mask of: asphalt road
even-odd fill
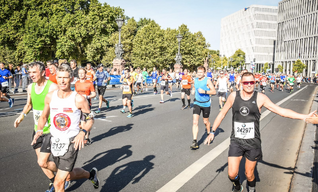
[[[164,96],[165,103],[160,105],[160,95],[153,95],[151,91],[138,95],[134,97],[134,118],[126,118],[127,114],[121,114],[121,94],[119,89],[108,89],[104,96],[111,101],[109,110],[103,105],[103,112],[97,116],[91,134],[93,144],[81,150],[77,159],[76,167],[82,167],[88,170],[96,166],[99,170],[99,176],[101,181],[99,189],[95,190],[90,182],[85,180],[73,181],[69,191],[87,192],[92,191],[123,191],[132,192],[143,191],[150,192],[159,190],[191,165],[196,165],[197,160],[218,147],[230,136],[231,128],[231,113],[230,111],[218,129],[216,138],[209,147],[202,144],[206,136],[204,125],[201,117],[199,124],[199,137],[200,149],[191,151],[189,147],[192,142],[192,110],[181,110],[180,92],[175,92],[172,97]],[[11,109],[7,109],[7,103],[0,103],[0,191],[45,191],[50,183],[37,164],[35,153],[30,145],[33,126],[33,118],[31,112],[16,130],[13,126],[14,120],[26,101],[25,96],[17,96],[15,106]],[[261,120],[263,160],[256,165],[257,191],[288,191],[296,160],[304,126],[304,121],[287,119],[271,113]],[[212,161],[205,159],[207,163],[204,168],[190,171],[193,176],[179,187],[178,191],[194,192],[209,191],[231,191],[231,183],[227,177],[227,148]],[[299,93],[283,102],[281,106],[303,113],[309,113],[315,86],[309,85]],[[275,93],[265,92],[274,103],[278,103],[292,94],[275,90]],[[218,113],[218,98],[213,95],[210,119],[212,124]],[[244,173],[244,160],[240,168],[240,177],[245,189],[246,183]],[[93,101],[93,111],[97,108],[97,101]]]

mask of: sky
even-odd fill
[[[126,15],[130,17],[134,17],[137,21],[141,18],[148,18],[152,19],[164,29],[169,28],[175,29],[183,24],[187,25],[191,32],[193,33],[201,31],[206,39],[206,42],[210,44],[210,49],[219,50],[220,44],[221,19],[246,7],[253,5],[259,5],[278,6],[278,3],[282,0],[98,0],[102,3],[106,3],[112,6],[124,9]]]

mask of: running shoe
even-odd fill
[[[11,98],[8,100],[9,107],[12,108],[13,104],[13,102]]]
[[[182,110],[186,109],[188,106],[182,106]]]
[[[107,110],[109,107],[109,102],[110,101],[106,100],[106,104]]]
[[[192,149],[198,149],[199,147],[198,143],[196,142],[198,141],[193,141],[192,145],[189,147]]]
[[[164,103],[163,99],[162,101],[161,99],[160,103]]]
[[[94,100],[97,100],[97,97],[95,97]]]
[[[55,190],[53,184],[54,183],[50,183],[49,185],[49,189],[45,191],[48,192],[54,192]]]
[[[69,181],[65,181],[64,188],[64,190],[66,190],[71,186],[71,182]]]
[[[133,116],[130,112],[129,115],[128,114],[127,118],[132,118]]]
[[[133,108],[134,107],[134,103],[132,99],[131,101],[131,107]]]
[[[170,97],[172,97],[172,91],[170,94]]]
[[[219,111],[222,111],[223,108],[220,108]]]
[[[119,112],[124,113],[125,113],[125,110],[123,109]]]
[[[95,176],[91,179],[91,183],[92,182],[95,189],[99,188],[99,183],[98,172],[97,167],[96,169],[95,167],[91,169],[90,174]]]
[[[242,189],[238,190],[234,188],[233,191],[234,192],[242,192],[243,190],[243,186],[241,184],[241,188]]]
[[[187,107],[188,111],[191,107],[189,104]]]
[[[96,113],[97,114],[98,114],[102,111],[98,110],[94,112]]]

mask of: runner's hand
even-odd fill
[[[22,114],[15,120],[14,125],[14,126],[16,129],[23,120],[24,119],[24,115]]]
[[[204,143],[205,145],[208,144],[208,145],[212,142],[214,138],[214,134],[209,134],[209,136],[205,139]]]
[[[203,89],[199,88],[198,91],[200,94],[204,94],[205,92]]]
[[[74,142],[74,146],[75,150],[79,149],[80,151],[83,147],[84,149],[84,143],[85,133],[83,131],[79,131],[81,132],[76,136],[72,142],[73,144]]]
[[[38,130],[34,136],[34,138],[31,144],[32,145],[34,145],[39,137],[43,134],[43,130],[39,130],[39,132]]]

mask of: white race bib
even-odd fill
[[[153,83],[156,83],[156,79],[153,79]]]
[[[130,87],[128,85],[124,85],[126,86],[123,86],[123,91],[126,92],[130,92]]]
[[[182,80],[182,84],[184,85],[188,85],[188,80]]]
[[[263,84],[261,85],[266,86],[266,82],[265,81],[261,83]]]
[[[55,157],[62,156],[68,151],[69,146],[70,142],[69,138],[63,138],[55,137],[51,137],[51,152]]]
[[[0,84],[4,87],[7,87],[8,86],[8,82],[6,81],[7,82],[3,82]]]
[[[33,113],[34,121],[35,125],[38,125],[38,121],[43,112],[42,110],[37,110],[33,109]],[[48,123],[46,122],[45,126],[48,126]]]
[[[163,86],[167,85],[165,83],[167,82],[163,81],[165,80],[161,81],[161,85]]]
[[[253,122],[247,123],[234,122],[234,128],[235,136],[236,138],[245,139],[253,139],[255,136],[255,131],[254,124]]]

